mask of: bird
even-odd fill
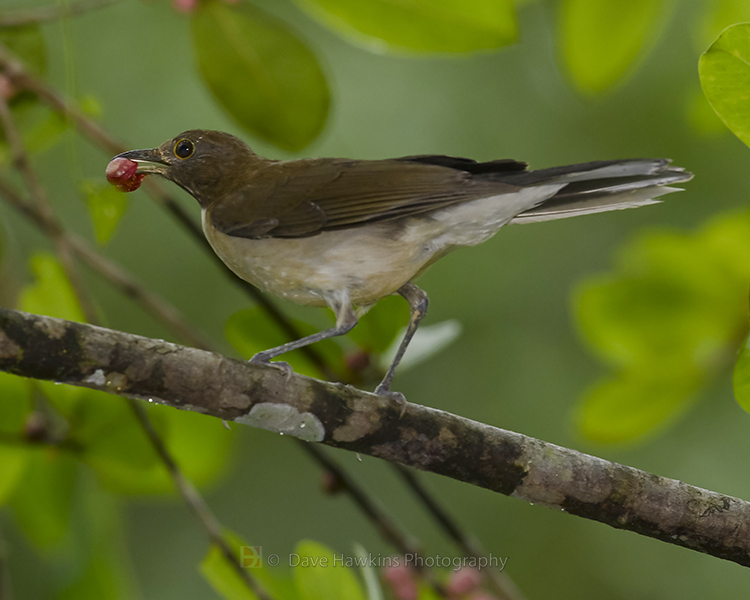
[[[253,364],[271,364],[290,369],[286,363],[270,362],[284,353],[351,331],[362,314],[385,296],[400,294],[410,305],[410,320],[395,357],[374,393],[405,402],[403,395],[391,389],[394,373],[428,308],[428,295],[412,281],[453,249],[484,243],[507,224],[535,222],[648,205],[661,196],[681,189],[672,186],[692,179],[692,174],[664,159],[603,160],[529,171],[527,163],[509,159],[480,162],[467,158],[430,154],[378,160],[319,158],[272,160],[257,155],[240,139],[225,132],[195,129],[184,132],[155,148],[127,151],[111,159],[106,171],[108,181],[126,191],[134,191],[146,175],[159,175],[187,191],[200,205],[203,232],[214,251],[237,276],[267,293],[304,305],[329,307],[337,318],[333,327],[261,352],[249,359]]]

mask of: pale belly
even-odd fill
[[[355,306],[369,306],[384,296],[392,294],[418,274],[441,249],[430,242],[445,229],[439,222],[421,221],[416,228],[381,224],[335,231],[304,238],[271,238],[255,240],[225,235],[212,228],[206,228],[204,219],[204,233],[216,253],[236,275],[265,291],[300,304],[322,306],[329,304],[328,300],[344,292]]]

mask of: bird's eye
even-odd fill
[[[194,143],[187,139],[181,139],[175,144],[174,151],[175,156],[181,159],[186,159],[193,155],[195,148]]]

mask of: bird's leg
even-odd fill
[[[421,320],[426,314],[428,306],[428,297],[426,293],[414,284],[410,282],[398,289],[398,293],[408,301],[411,309],[411,316],[407,329],[396,354],[384,378],[375,390],[375,394],[390,396],[395,398],[405,406],[405,399],[401,393],[389,391],[395,371],[415,333]]]
[[[339,293],[325,299],[336,315],[336,325],[331,328],[255,354],[249,361],[255,364],[269,364],[272,359],[287,352],[292,351],[322,340],[345,334],[357,324],[358,320],[348,294],[344,293]],[[293,372],[288,363],[281,362],[270,363],[284,370],[289,376]]]

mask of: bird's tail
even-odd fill
[[[527,223],[636,207],[659,202],[656,197],[682,190],[671,185],[690,180],[693,174],[681,168],[670,166],[670,161],[663,159],[632,159],[616,161],[602,161],[524,172],[505,177],[504,180],[515,185],[528,186],[551,183],[567,183],[560,191],[540,204],[516,216],[511,223]]]

